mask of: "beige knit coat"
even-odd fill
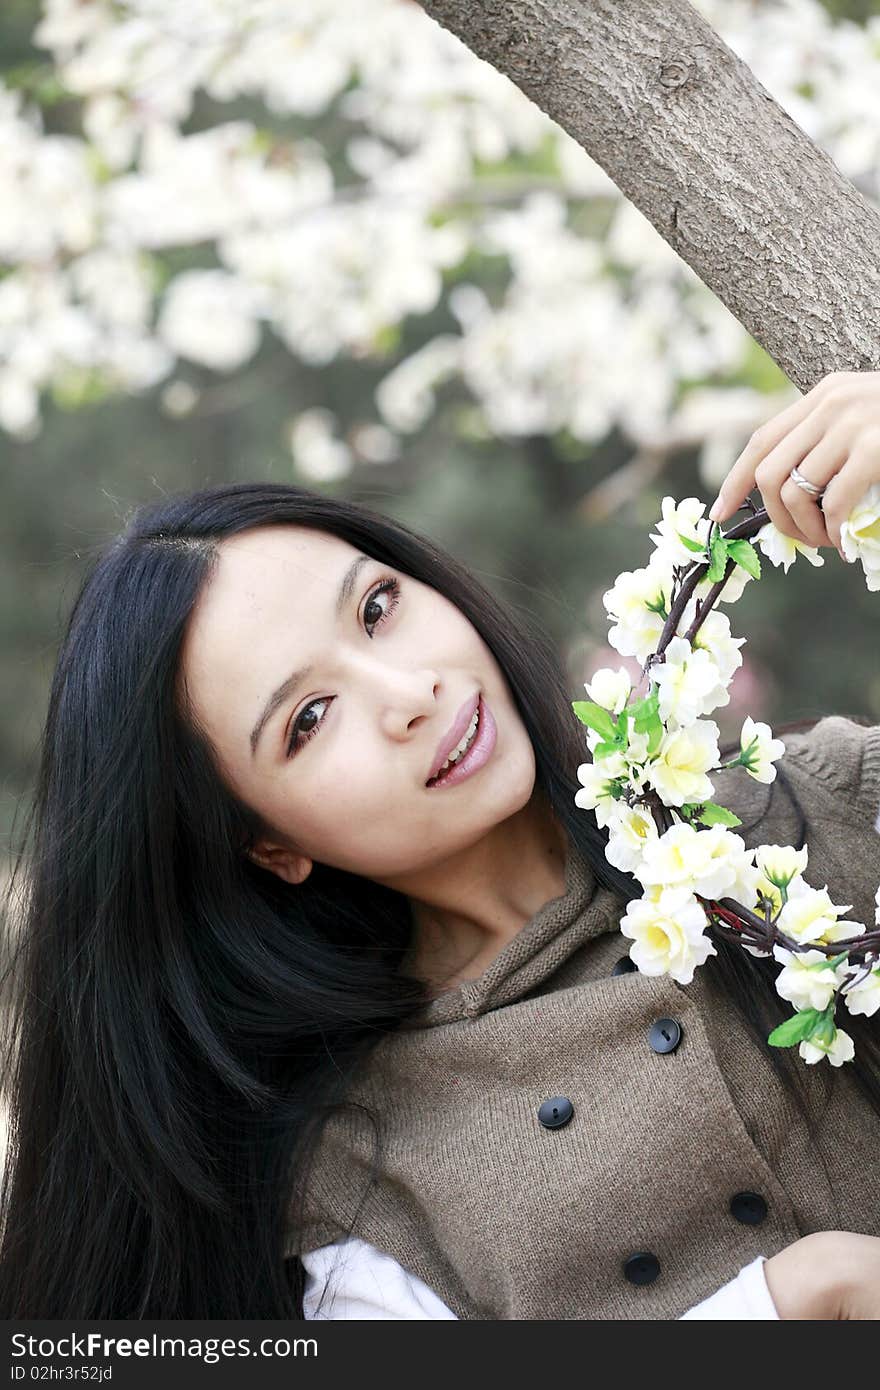
[[[434,999],[412,1025],[380,1042],[349,1097],[379,1118],[382,1147],[381,1174],[358,1213],[353,1231],[425,1281],[461,1319],[673,1319],[725,1282],[759,1253],[769,1256],[807,1232],[837,1228],[880,1235],[880,1119],[855,1087],[850,1068],[802,1067],[808,1094],[808,1124],[774,1074],[767,1045],[758,1045],[717,986],[711,957],[688,986],[638,973],[611,974],[630,944],[617,930],[624,903],[596,883],[588,864],[569,852],[564,895],[545,904],[478,977]],[[854,905],[848,916],[873,927],[880,862],[880,732],[831,716],[806,734],[789,735],[783,765],[808,818],[809,884],[829,888],[833,903]],[[362,1110],[330,1122],[310,1178],[307,1227],[290,1235],[288,1250],[306,1251],[342,1237],[367,1187],[374,1134]],[[716,798],[739,813],[746,843],[797,844],[798,818],[782,785],[757,784],[741,768],[716,776]],[[731,1199],[744,1191],[764,1198],[768,1212],[760,1224],[744,1224],[731,1212]],[[658,1054],[649,1043],[650,1026],[661,1017],[677,1021],[682,1037],[674,1051]],[[567,1097],[574,1112],[563,1128],[546,1128],[537,1117],[543,1101]],[[652,1255],[660,1270],[648,1284],[632,1283],[632,1255]]]

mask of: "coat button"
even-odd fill
[[[620,958],[611,970],[611,976],[617,976],[636,971],[637,967],[628,955]]]
[[[624,1263],[623,1270],[626,1280],[635,1285],[646,1285],[655,1281],[660,1272],[660,1262],[652,1252],[640,1252],[630,1256]]]
[[[743,1191],[735,1194],[730,1200],[730,1210],[735,1219],[744,1225],[759,1225],[766,1218],[768,1210],[767,1202],[760,1194],[749,1191]]]
[[[649,1030],[649,1042],[652,1049],[656,1052],[661,1054],[673,1052],[679,1044],[682,1034],[681,1026],[675,1019],[664,1017],[654,1021]]]
[[[538,1117],[542,1125],[547,1128],[553,1129],[561,1127],[569,1122],[574,1112],[573,1104],[567,1097],[559,1096],[544,1100],[538,1111]]]

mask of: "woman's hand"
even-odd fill
[[[789,1246],[765,1262],[764,1271],[771,1296],[781,1319],[808,1320],[880,1320],[880,1238],[840,1231],[827,1231],[807,1236]]]
[[[716,522],[723,522],[735,513],[755,486],[759,489],[771,522],[786,535],[815,547],[834,545],[842,555],[839,528],[872,485],[880,482],[880,372],[835,372],[822,379],[812,390],[757,429],[729,473],[709,514]],[[797,485],[789,476],[794,466],[806,480],[825,490],[821,500]]]

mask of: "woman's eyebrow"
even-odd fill
[[[250,735],[251,757],[255,756],[257,744],[262,730],[276,712],[287,700],[299,684],[307,678],[312,669],[310,665],[291,673],[285,680],[269,697]],[[335,610],[338,619],[351,598],[360,571],[365,564],[369,564],[371,557],[359,554],[344,573],[338,593]]]

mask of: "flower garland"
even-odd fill
[[[759,554],[787,571],[799,552],[814,566],[825,563],[817,550],[783,534],[749,501],[749,516],[726,532],[703,515],[704,503],[665,497],[648,566],[619,576],[603,602],[613,624],[608,639],[619,653],[643,663],[642,681],[635,692],[627,670],[600,669],[585,687],[589,700],[572,702],[575,714],[587,728],[587,746],[593,758],[578,768],[577,806],[594,812],[598,825],[608,831],[607,860],[640,880],[644,896],[628,903],[620,931],[633,941],[628,955],[641,972],[690,984],[695,968],[717,953],[708,932],[739,943],[754,956],[773,957],[784,966],[774,982],[779,995],[794,1006],[795,1013],[770,1033],[768,1043],[779,1048],[799,1045],[800,1056],[810,1065],[826,1057],[834,1067],[854,1058],[853,1040],[835,1021],[841,999],[851,1015],[874,1015],[880,1007],[880,888],[873,931],[844,917],[851,907],[832,904],[827,888],[814,888],[805,881],[809,850],[766,844],[750,850],[733,830],[740,818],[714,801],[710,772],[740,765],[758,782],[772,783],[785,746],[765,724],[746,717],[736,758],[720,762],[718,726],[705,716],[729,702],[728,688],[741,662],[742,638],[732,638],[729,620],[715,604],[735,601],[762,570]],[[847,561],[862,561],[869,590],[880,590],[880,485],[871,489],[840,530]]]

